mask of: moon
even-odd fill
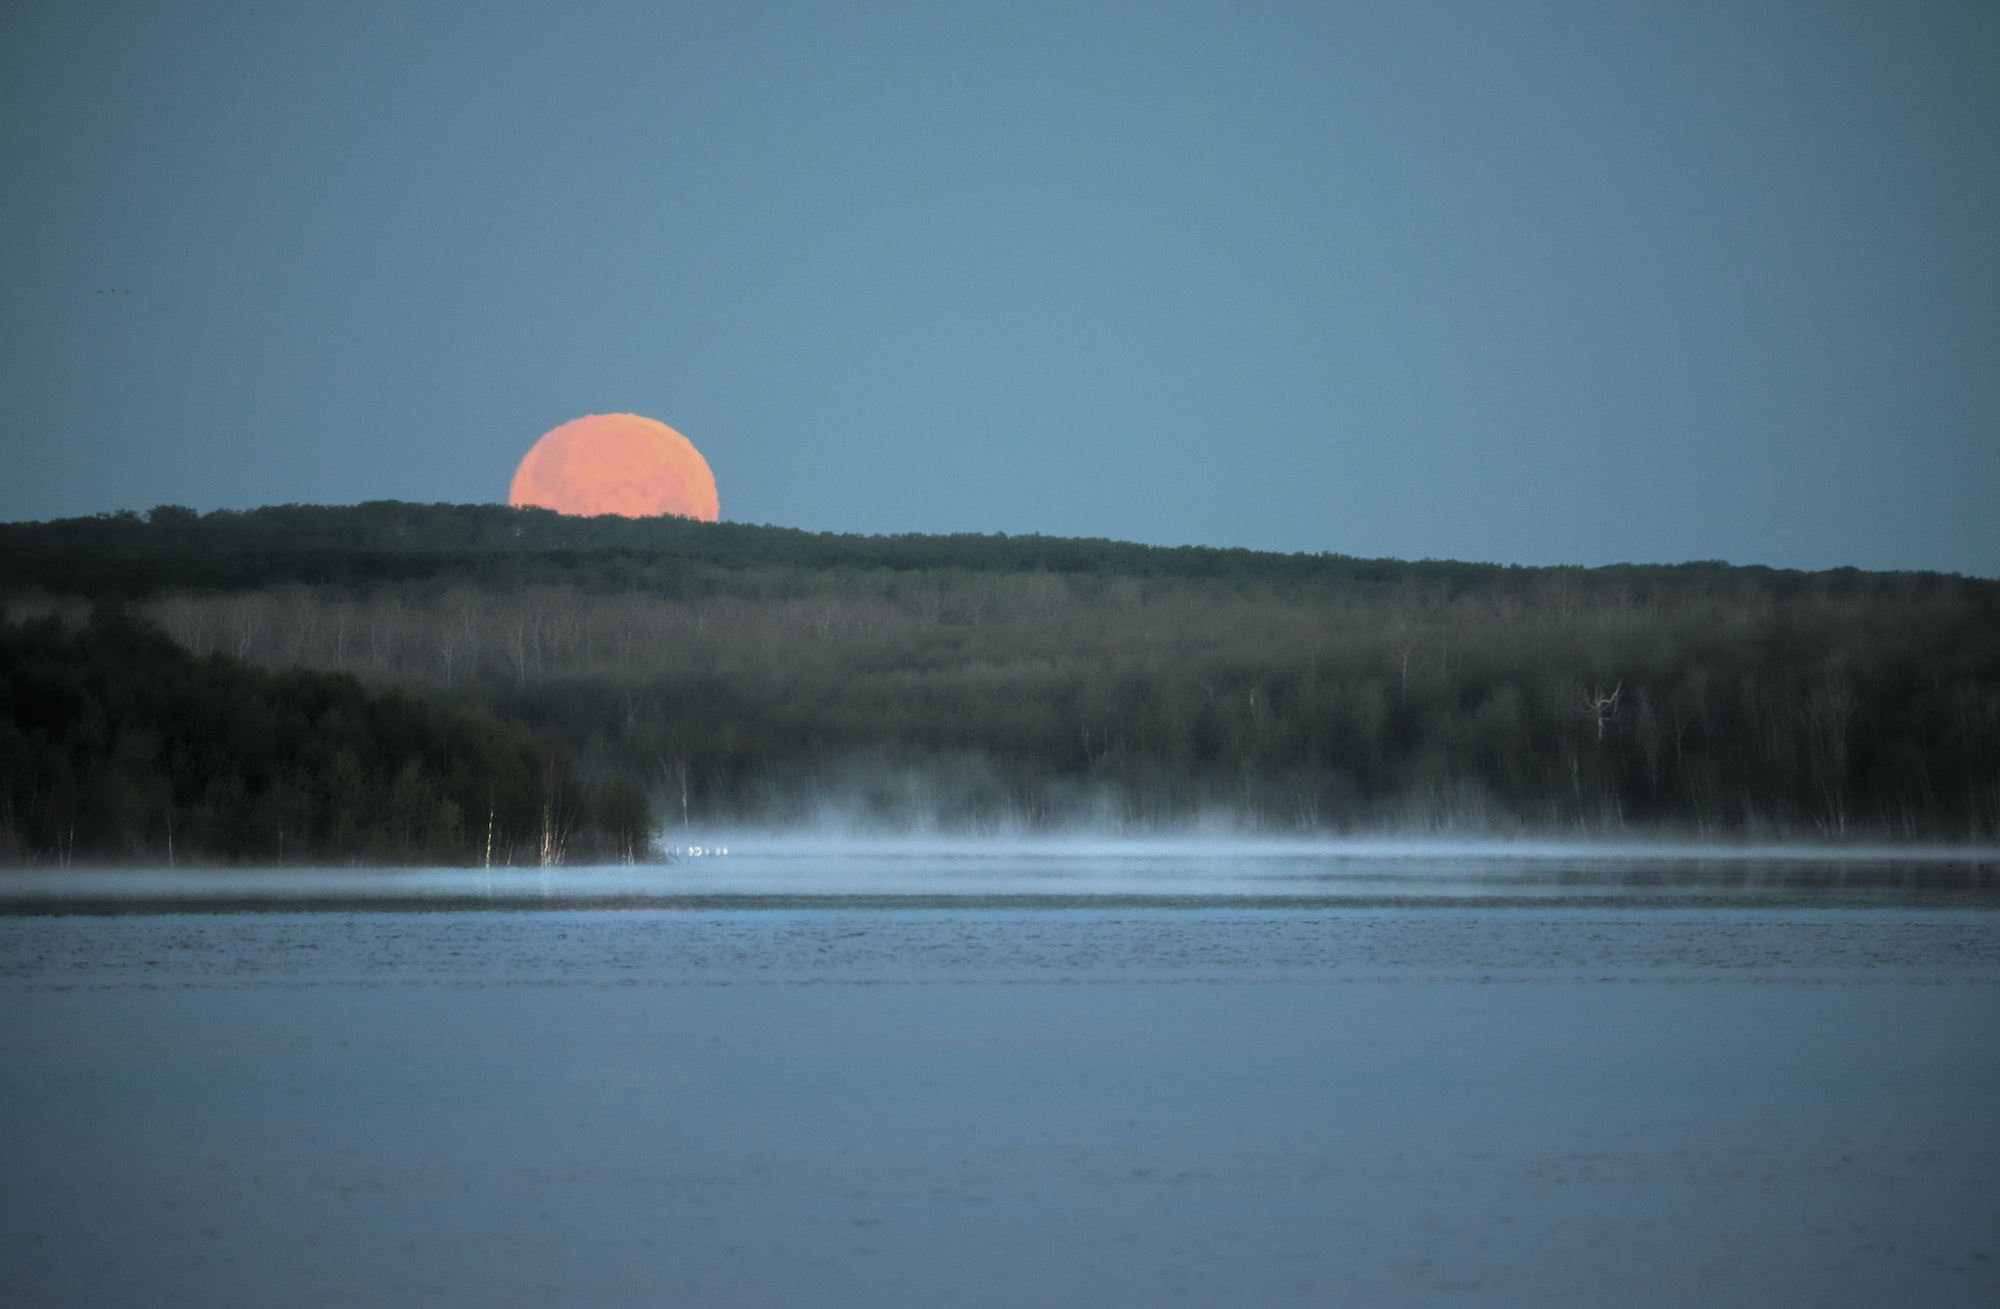
[[[563,514],[589,516],[610,514],[634,518],[673,515],[713,522],[719,520],[719,499],[714,476],[706,460],[685,436],[663,423],[633,414],[590,415],[567,422],[543,435],[522,459],[512,479],[508,502],[517,507],[545,507]]]

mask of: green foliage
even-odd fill
[[[194,656],[141,619],[103,608],[75,633],[53,619],[0,625],[0,859],[300,862],[315,859],[464,863],[484,860],[490,839],[495,862],[535,862],[546,825],[571,855],[643,852],[652,821],[641,796],[615,791],[612,827],[599,829],[564,752],[522,727],[470,706],[444,710],[396,690],[373,696],[348,674],[299,671],[270,673],[221,655]]]

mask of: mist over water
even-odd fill
[[[2000,905],[2000,848],[1747,846],[1458,842],[1217,837],[881,837],[764,830],[700,833],[691,831],[659,848],[660,862],[532,868],[17,869],[0,872],[0,912],[286,906],[368,907],[427,904],[455,909],[733,902],[746,906],[880,902],[883,906],[991,902],[1087,906],[1095,903],[1217,905],[1561,904],[1566,903]]]

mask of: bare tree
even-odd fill
[[[539,850],[539,864],[543,867],[558,866],[564,862],[566,848],[567,826],[565,817],[560,810],[561,772],[557,763],[551,759],[544,767],[543,796]]]
[[[621,598],[614,609],[613,630],[615,636],[618,661],[625,670],[632,670],[637,662],[637,651],[656,637],[653,604],[648,598],[634,592]]]
[[[283,598],[284,610],[288,628],[290,661],[297,666],[307,663],[314,647],[321,623],[321,605],[318,595],[311,589],[301,584],[286,588]]]
[[[818,638],[823,641],[842,626],[843,613],[839,602],[830,596],[816,600],[812,603],[809,610],[809,617]]]
[[[448,615],[440,615],[432,628],[432,643],[439,660],[439,668],[444,688],[448,691],[452,688],[456,663],[464,644],[464,634]]]
[[[1810,746],[1810,762],[1822,809],[1821,822],[1835,836],[1845,835],[1848,824],[1846,775],[1848,770],[1850,725],[1858,704],[1840,659],[1830,660],[1818,684],[1808,693],[1804,708]]]
[[[1663,725],[1651,702],[1645,687],[1641,685],[1637,690],[1637,708],[1634,717],[1634,729],[1645,763],[1650,794],[1658,795],[1660,765],[1665,740]]]
[[[536,620],[543,673],[548,676],[557,672],[568,648],[573,645],[582,623],[582,612],[570,592],[544,593],[537,597]]]
[[[396,590],[378,596],[371,608],[365,627],[368,640],[370,666],[375,672],[384,673],[390,672],[403,639],[404,620],[409,604],[407,596]]]
[[[239,659],[248,658],[263,627],[265,614],[265,596],[254,592],[233,597],[227,613],[229,651]]]
[[[1037,618],[1047,621],[1054,619],[1069,607],[1073,599],[1071,590],[1061,577],[1045,572],[1038,572],[1023,578],[1016,598],[1015,613],[1021,617]]]
[[[1606,697],[1597,686],[1583,696],[1581,711],[1595,722],[1597,740],[1602,740],[1606,725],[1614,720],[1618,712],[1622,691],[1622,678],[1612,692]]]
[[[933,628],[940,624],[945,610],[945,597],[942,591],[933,587],[924,587],[914,592],[908,599],[909,609],[923,628]]]
[[[341,602],[333,606],[328,626],[330,633],[330,652],[333,665],[338,668],[346,668],[348,660],[348,644],[354,621],[354,607],[351,603]]]
[[[175,593],[164,598],[153,606],[153,613],[176,643],[191,651],[205,652],[209,623],[209,607],[207,602],[198,597]]]
[[[514,681],[517,688],[525,684],[529,672],[536,662],[538,635],[532,615],[525,609],[516,607],[507,624],[505,652],[514,674]]]
[[[690,766],[685,753],[676,753],[670,761],[656,756],[656,765],[664,787],[672,794],[677,794],[682,811],[684,831],[690,827],[689,808],[689,792]]]
[[[459,587],[446,596],[432,625],[431,632],[432,647],[437,655],[445,689],[451,689],[458,662],[475,657],[480,615],[477,595],[466,589]]]

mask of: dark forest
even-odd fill
[[[74,632],[52,618],[0,627],[0,861],[302,862],[325,859],[455,863],[559,863],[570,857],[630,859],[643,852],[651,823],[642,793],[615,778],[588,792],[557,745],[475,708],[441,709],[396,691],[371,696],[350,674],[299,671],[268,673],[221,654],[197,658],[139,619],[101,608]]]
[[[1933,573],[1796,572],[1713,563],[1583,569],[1357,559],[1030,537],[858,537],[680,520],[575,519],[503,507],[378,504],[195,514],[182,509],[0,527],[0,598],[9,608],[0,766],[15,857],[161,857],[169,817],[196,858],[271,860],[279,842],[328,857],[479,860],[489,825],[512,860],[540,858],[544,829],[565,831],[572,859],[633,850],[645,824],[836,822],[968,830],[1160,830],[1205,824],[1260,831],[1965,842],[2000,839],[2000,582]],[[174,755],[180,701],[143,689],[170,681],[185,699],[249,697],[263,716]],[[49,665],[96,669],[92,695],[50,698]],[[147,794],[146,818],[98,797]],[[152,791],[120,781],[151,758]],[[360,768],[362,792],[339,781],[342,756]]]

